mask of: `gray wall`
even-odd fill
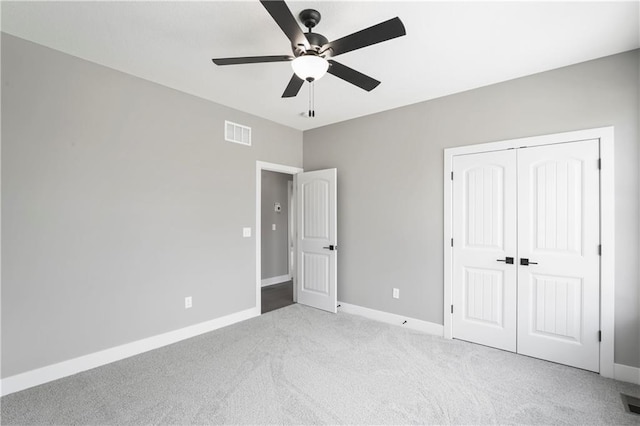
[[[334,167],[339,169],[338,212],[340,235],[338,299],[345,302],[443,324],[443,148],[605,126],[615,125],[616,231],[616,312],[615,363],[640,367],[639,222],[639,54],[638,50],[551,71],[313,130],[304,132],[304,171]],[[391,299],[392,287],[400,287],[400,300]]]
[[[288,182],[293,180],[293,176],[286,174],[269,171],[262,171],[261,216],[261,275],[263,279],[281,276],[289,274],[288,219],[289,212],[288,205]],[[278,213],[273,209],[276,202],[280,203],[282,210]],[[272,230],[272,224],[276,224],[276,231]]]
[[[4,377],[255,307],[255,238],[242,238],[242,227],[255,227],[255,163],[259,160],[300,167],[302,163],[302,132],[298,131],[6,35],[2,36],[2,373]],[[253,127],[252,148],[223,141],[224,119]],[[193,296],[193,308],[184,310],[184,296]]]
[[[255,303],[255,239],[241,237],[241,229],[255,222],[255,160],[302,166],[302,136],[301,132],[24,41],[2,33],[2,373],[4,377],[251,308]],[[338,168],[340,241],[339,300],[438,323],[443,323],[442,248],[443,148],[610,125],[616,127],[616,363],[640,367],[639,175],[639,53],[635,51],[544,73],[306,132],[304,136],[304,169]],[[223,121],[227,119],[253,127],[253,148],[232,144],[223,141]],[[194,308],[184,310],[184,296],[193,296]],[[391,299],[391,287],[401,288],[401,299]]]

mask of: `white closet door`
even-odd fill
[[[593,140],[521,149],[517,150],[518,162],[518,322],[517,344],[519,353],[593,371],[599,371],[599,218],[599,141]]]
[[[516,259],[516,155],[514,150],[457,156],[454,159],[453,205],[454,223],[453,245],[453,337],[510,351],[516,351],[516,264],[506,262],[507,258]]]

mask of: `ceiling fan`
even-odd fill
[[[367,91],[373,90],[381,82],[329,58],[355,50],[405,35],[406,31],[400,19],[396,17],[333,41],[329,42],[322,34],[311,32],[321,19],[321,15],[318,11],[311,9],[305,9],[298,16],[309,32],[304,33],[286,4],[283,0],[259,0],[283,31],[291,43],[293,55],[259,56],[250,57],[218,58],[211,60],[217,65],[228,65],[292,61],[292,66],[294,73],[283,94],[283,98],[294,97],[298,94],[305,80],[311,83],[320,78],[327,72]]]

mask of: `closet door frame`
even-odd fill
[[[614,378],[615,285],[615,240],[614,127],[606,127],[538,136],[500,141],[446,149],[444,151],[444,231],[443,235],[444,261],[444,337],[452,340],[452,271],[453,263],[451,242],[453,233],[452,206],[452,173],[453,157],[457,155],[494,151],[580,141],[584,140],[599,139],[601,167],[600,174],[600,204],[601,260],[600,280],[601,284],[600,305],[600,329],[602,333],[602,339],[600,343],[600,376]]]

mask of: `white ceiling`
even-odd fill
[[[287,3],[295,16],[304,8],[316,8],[323,18],[315,30],[332,40],[397,16],[403,21],[407,32],[406,36],[341,55],[335,59],[383,82],[370,93],[329,75],[316,82],[316,118],[302,117],[308,106],[308,92],[306,83],[296,98],[282,99],[281,95],[293,73],[288,62],[217,67],[210,58],[223,57],[291,54],[290,43],[260,3],[256,1],[157,2],[119,2],[103,1],[81,2],[1,2],[2,31],[130,74],[301,130],[305,130],[466,90],[629,50],[640,47],[639,2],[503,2],[293,1]]]

